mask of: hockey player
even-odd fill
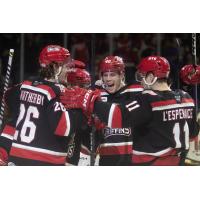
[[[101,100],[105,102],[115,103],[119,104],[129,100],[135,96],[139,92],[143,91],[143,87],[137,83],[127,85],[125,81],[125,64],[122,58],[117,56],[106,56],[100,63],[99,67],[99,71],[102,83],[101,92]],[[99,143],[98,152],[100,156],[99,165],[103,166],[108,165],[130,165],[129,160],[130,154],[126,152],[132,144],[132,137],[131,133],[132,131],[130,127],[123,129],[110,129],[106,127],[98,133],[99,139]],[[123,147],[125,151],[120,151]]]
[[[200,84],[200,66],[195,66],[191,64],[190,64],[183,66],[180,72],[180,75],[181,79],[185,84],[190,85]],[[187,155],[186,164],[193,165],[199,165],[199,159],[200,161],[199,154],[199,137],[196,137],[195,140],[191,141],[190,146],[190,147],[189,151]],[[197,121],[199,124],[200,126],[200,121],[199,119],[200,113],[197,113]]]
[[[84,69],[77,68],[75,64],[75,68],[73,68],[70,72],[66,73],[66,83],[67,87],[71,87],[78,86],[84,88],[89,88],[91,85],[91,78],[89,73]]]
[[[130,99],[134,97],[137,93],[142,91],[143,87],[137,83],[129,85],[125,84],[125,75],[124,73],[125,69],[125,65],[122,58],[117,56],[107,56],[100,62],[99,69],[100,76],[102,84],[100,88],[101,100],[105,102],[121,103]],[[131,128],[112,129],[108,128],[102,123],[98,123],[97,131],[96,135],[99,140],[98,154],[100,155],[99,165],[130,165],[130,156],[133,150],[129,151],[132,148],[132,141]]]
[[[91,128],[88,124],[84,124],[86,125],[80,129],[75,133],[73,135],[68,145],[66,164],[67,166],[80,164],[81,165],[89,165],[90,147],[90,136]],[[85,69],[85,65],[82,61],[75,60],[73,61],[75,65],[73,69],[70,72],[66,73],[66,81],[65,83],[67,87],[74,87],[78,86],[82,88],[89,88],[91,85],[91,79],[90,75]],[[82,157],[79,156],[82,155]]]
[[[141,82],[145,89],[141,94],[139,94],[129,102],[118,105],[114,104],[105,103],[98,100],[98,95],[91,91],[79,91],[79,102],[77,102],[76,106],[83,109],[88,114],[95,113],[100,119],[106,123],[108,127],[114,128],[128,127],[123,123],[126,122],[134,129],[133,139],[134,143],[133,147],[132,158],[133,165],[182,165],[189,147],[189,139],[195,138],[198,134],[199,128],[195,118],[195,107],[193,99],[185,92],[181,90],[172,91],[167,82],[170,71],[170,66],[168,62],[165,58],[158,56],[151,56],[143,59],[138,66],[137,77]]]
[[[5,140],[1,143],[1,160],[6,162],[6,154],[9,155],[9,165],[64,165],[67,153],[66,152],[67,145],[70,138],[76,130],[77,128],[81,127],[84,122],[84,118],[81,112],[77,111],[67,111],[59,101],[58,96],[65,86],[58,84],[58,82],[62,81],[66,73],[67,67],[66,67],[71,61],[69,51],[66,49],[57,45],[49,45],[42,50],[40,54],[39,61],[41,66],[40,77],[32,80],[26,80],[22,82],[19,95],[19,112],[17,119],[13,119],[16,123],[15,129],[4,130],[2,134]],[[8,153],[6,148],[2,148],[5,144],[10,142],[8,140],[12,141],[11,149]]]

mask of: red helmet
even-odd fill
[[[42,49],[42,50],[39,57],[39,62],[41,66],[41,67],[45,67],[51,63],[51,62],[62,63],[66,62],[67,60],[70,56],[70,54],[68,50],[58,45],[49,45]]]
[[[79,86],[86,85],[90,85],[91,83],[91,79],[90,75],[85,69],[75,68],[74,69],[67,73],[66,76],[67,82],[73,85],[77,85]]]
[[[107,56],[107,57],[103,59],[100,63],[100,73],[111,71],[115,71],[122,72],[125,70],[125,65],[122,58],[118,56]]]
[[[142,75],[143,76],[147,76],[145,75],[149,72],[151,72],[158,78],[167,78],[169,75],[170,69],[170,65],[167,59],[163,57],[157,56],[150,56],[143,59],[142,59],[137,68],[138,69],[138,73]]]
[[[196,84],[200,83],[200,66],[193,67],[195,66],[191,64],[190,65],[186,65],[183,67],[182,68],[180,72],[180,76],[183,82],[185,82],[187,84]]]
[[[86,67],[85,63],[81,61],[77,60],[73,60],[74,64],[75,64],[75,68],[85,69]]]

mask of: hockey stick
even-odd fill
[[[181,56],[181,43],[179,38],[176,38],[176,40],[178,51],[178,66],[179,70],[181,66],[181,59],[182,61]],[[180,89],[180,76],[178,72],[178,80],[177,78],[178,83],[177,88]]]
[[[196,33],[192,33],[192,63],[194,67],[194,70],[196,68],[197,64],[196,49]],[[196,115],[198,111],[198,105],[197,107],[198,103],[197,88],[197,84],[195,84],[195,99],[196,111]]]
[[[186,161],[186,165],[188,164],[187,162],[191,163],[196,162],[200,162],[200,158],[199,154],[200,156],[199,145],[199,140],[198,135],[191,143],[190,141],[190,145],[189,152],[187,154],[186,159],[187,157]],[[192,63],[194,67],[194,72],[195,74],[196,65],[197,67],[196,50],[196,34],[194,33],[193,32],[191,36],[192,40]],[[198,102],[197,95],[197,83],[194,87],[195,91],[195,105],[196,103],[195,112],[195,116],[197,116],[198,109],[197,102]]]
[[[10,79],[11,70],[13,57],[14,53],[14,49],[10,49],[9,53],[9,57],[8,62],[6,74],[4,83],[3,94],[1,103],[0,112],[0,130],[3,122],[4,113],[5,109],[5,105],[3,101],[3,97],[5,93],[8,88]]]
[[[197,64],[196,49],[196,33],[192,33],[192,63],[194,67],[194,69],[196,68]],[[194,111],[196,111],[196,115],[197,117],[198,109],[198,96],[197,85],[196,83],[194,87],[195,91],[195,103],[196,107],[195,105],[196,110]],[[199,144],[198,137],[196,137],[194,144],[195,142],[195,150],[198,151],[199,151]]]
[[[92,88],[94,88],[95,76],[95,38],[96,40],[95,35],[94,33],[90,36],[92,37],[91,40],[91,67],[92,83]],[[94,125],[92,125],[92,129],[90,133],[90,148],[91,154],[90,165],[93,166],[94,166],[95,162],[95,135],[96,129]]]
[[[194,63],[192,63],[194,66],[195,68],[197,64],[196,53],[196,33],[192,33],[192,62]]]

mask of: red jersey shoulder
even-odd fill
[[[147,100],[151,105],[151,106],[154,110],[163,109],[168,109],[177,107],[177,108],[181,107],[190,106],[194,107],[194,102],[192,98],[191,98],[189,94],[181,90],[169,91],[157,91],[147,90],[142,93],[147,99]]]
[[[63,85],[46,81],[31,81],[27,80],[22,83],[21,89],[26,89],[31,90],[37,92],[39,92],[45,95],[48,99],[49,100],[53,99],[54,98],[59,95],[60,95],[61,91],[64,90],[65,87]]]

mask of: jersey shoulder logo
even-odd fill
[[[130,112],[135,109],[140,107],[139,103],[136,101],[132,101],[132,102],[126,105],[126,107]]]

